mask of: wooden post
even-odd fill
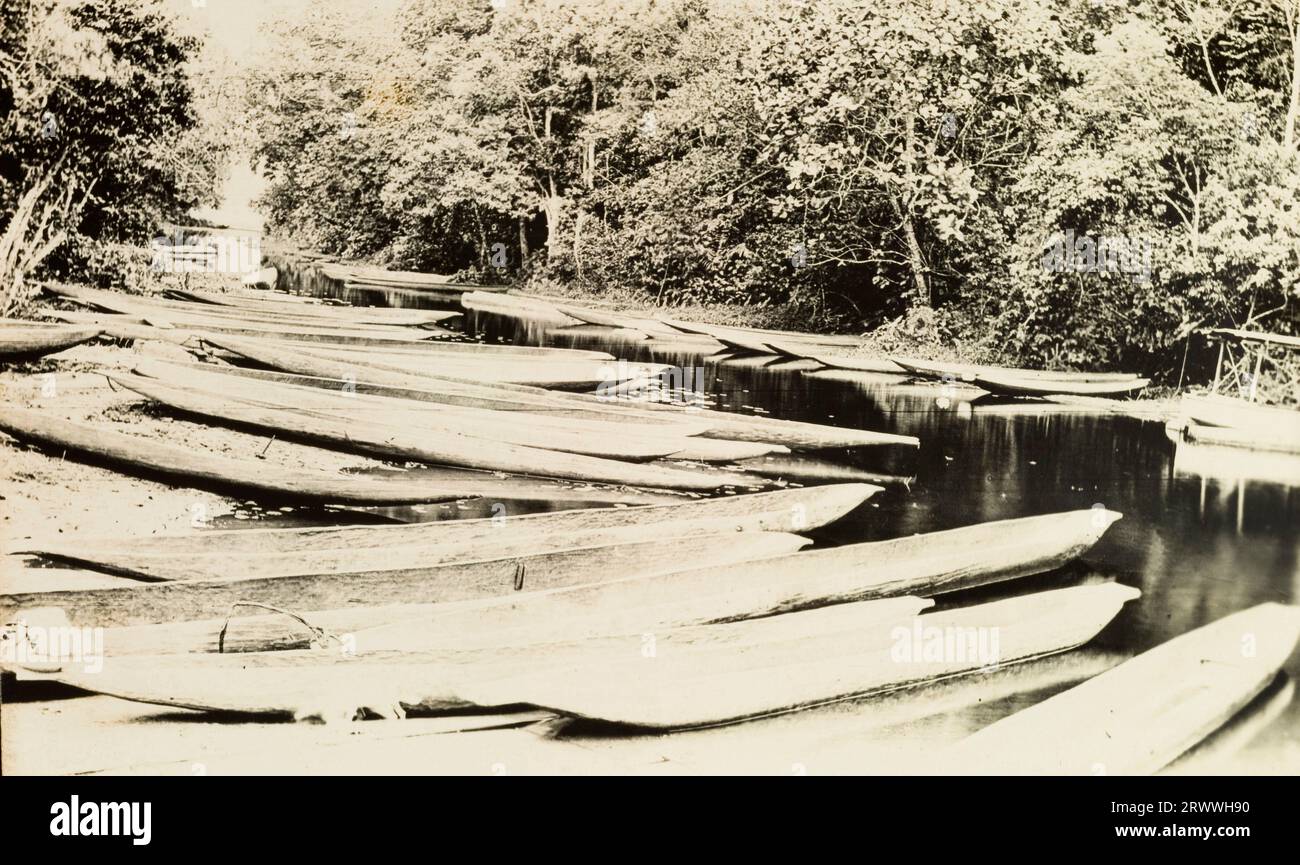
[[[1262,361],[1266,352],[1262,347],[1257,354],[1254,369],[1252,376],[1250,391],[1250,402],[1255,401],[1262,364]]]
[[[1212,387],[1212,393],[1217,393],[1219,387],[1224,353],[1225,349],[1226,339],[1221,337],[1218,355],[1214,380]]]

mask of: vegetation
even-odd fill
[[[0,47],[0,314],[9,315],[32,294],[31,278],[41,267],[62,275],[94,278],[110,268],[120,244],[142,245],[160,232],[161,221],[184,216],[193,206],[214,201],[226,156],[225,132],[199,122],[196,107],[202,92],[192,65],[199,52],[199,40],[178,34],[173,17],[155,0],[0,0],[3,16]]]

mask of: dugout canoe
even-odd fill
[[[205,556],[284,554],[321,549],[368,549],[395,550],[399,548],[471,543],[499,537],[503,528],[513,533],[537,532],[544,534],[639,527],[649,532],[664,526],[684,537],[697,532],[806,532],[831,524],[865,503],[883,488],[868,484],[838,484],[727,496],[677,504],[622,508],[598,508],[516,516],[504,508],[499,518],[458,520],[387,526],[364,526],[212,530],[196,533],[154,535],[130,538],[108,537],[62,537],[13,544],[10,552],[34,554],[108,569],[132,556],[154,556],[157,567],[180,577]]]
[[[564,314],[585,324],[607,327],[636,332],[647,338],[673,337],[679,335],[677,331],[654,319],[612,313],[581,307],[558,304],[554,307]]]
[[[350,317],[340,312],[332,315],[321,311],[334,308],[319,305],[314,312],[300,307],[277,311],[228,308],[214,305],[123,295],[110,291],[47,283],[42,286],[49,293],[93,309],[106,311],[132,324],[144,324],[160,328],[207,329],[266,338],[347,343],[379,347],[427,340],[437,333],[439,314],[424,315],[393,310],[401,319],[394,320],[358,312]]]
[[[663,364],[588,361],[582,359],[568,360],[556,357],[548,358],[544,364],[528,358],[492,358],[485,355],[454,357],[447,355],[416,356],[409,353],[387,354],[379,352],[362,353],[343,353],[326,346],[310,346],[303,349],[308,354],[338,362],[356,363],[362,373],[370,368],[416,376],[426,376],[478,383],[501,383],[525,385],[542,388],[581,389],[639,379],[658,374],[669,367]]]
[[[1253,430],[1188,423],[1181,433],[1186,440],[1192,443],[1263,452],[1270,452],[1280,454],[1300,454],[1300,436],[1289,433],[1280,433],[1270,430]]]
[[[1005,718],[961,741],[943,753],[935,770],[945,773],[997,774],[1139,775],[1157,772],[1222,725],[1267,687],[1295,648],[1300,635],[1300,606],[1266,603],[1243,610],[1179,636],[1073,688]]]
[[[391,427],[394,434],[407,439],[423,429],[435,434],[460,435],[562,452],[620,460],[645,461],[664,458],[730,462],[785,450],[779,446],[694,438],[678,434],[660,434],[631,425],[596,422],[574,423],[566,420],[538,417],[521,424],[518,414],[462,409],[431,411],[422,404],[382,397],[335,392],[177,368],[163,363],[143,362],[135,368],[149,377],[132,376],[113,379],[131,390],[179,410],[222,421],[252,425],[265,430],[267,423],[283,423],[261,409],[292,412],[344,423],[363,421],[368,425]],[[297,434],[314,438],[309,426]],[[330,434],[320,440],[335,443],[337,438]]]
[[[317,265],[322,274],[332,279],[342,282],[361,282],[373,285],[389,285],[406,288],[429,288],[439,290],[445,289],[452,281],[452,276],[413,271],[389,270],[373,266],[335,263],[321,263]],[[489,291],[498,290],[492,286],[475,286],[476,290]]]
[[[774,340],[821,347],[858,348],[859,340],[850,336],[815,334],[792,331],[718,325],[708,325],[667,318],[661,318],[664,324],[680,332],[709,336],[719,340],[734,340],[762,347],[763,353],[772,353],[772,349],[768,347],[768,343]]]
[[[741,564],[707,566],[512,595],[491,601],[373,612],[365,643],[366,649],[434,650],[539,644],[764,617],[831,605],[906,596],[930,597],[1053,570],[1087,551],[1119,514],[1082,511],[995,522],[898,539],[754,558]],[[1025,535],[1011,539],[1007,531]]]
[[[725,724],[847,699],[878,694],[1066,651],[1090,641],[1138,591],[1115,583],[1068,588],[917,616],[928,602],[912,598],[861,602],[732,623],[673,629],[655,635],[653,660],[647,663],[644,635],[480,651],[339,653],[314,651],[122,657],[92,673],[67,667],[53,677],[78,687],[137,701],[179,707],[298,718],[355,718],[364,709],[389,718],[411,711],[442,712],[520,704],[550,709],[562,714],[638,728],[679,729]],[[971,646],[945,660],[927,660],[926,640],[945,633],[972,634]],[[998,633],[997,651],[975,634]]]
[[[939,380],[973,382],[980,376],[999,377],[1004,376],[1016,379],[1038,381],[1086,383],[1129,382],[1139,379],[1137,374],[1125,373],[1045,371],[944,361],[931,361],[908,357],[890,356],[889,360],[903,370],[918,376]]]
[[[73,422],[49,413],[9,405],[0,416],[0,430],[17,439],[143,477],[164,478],[178,485],[270,500],[369,505],[445,502],[465,497],[445,485],[416,478],[384,479],[351,477],[320,471],[279,467],[262,461],[221,456],[188,446],[177,445],[155,438],[119,433],[107,426]]]
[[[429,604],[486,599],[609,579],[622,574],[649,575],[677,569],[696,557],[719,564],[788,553],[808,542],[795,534],[757,533],[743,548],[709,533],[668,543],[661,539],[573,546],[590,540],[561,534],[547,538],[530,537],[496,548],[484,544],[427,551],[423,562],[353,571],[344,563],[323,571],[254,577],[244,576],[237,559],[228,563],[225,576],[156,581],[121,587],[38,591],[0,595],[0,614],[6,622],[21,619],[25,610],[61,609],[72,626],[116,627],[211,619],[230,614],[236,602],[266,605],[283,610],[337,609],[350,606]]]
[[[0,330],[0,361],[11,362],[39,357],[61,351],[91,340],[100,335],[101,329],[93,327],[68,327],[57,325],[47,325],[36,322],[24,322],[8,320]]]
[[[581,394],[515,385],[472,383],[392,372],[380,369],[366,369],[363,376],[355,365],[287,350],[269,342],[212,336],[205,341],[268,367],[319,380],[331,379],[361,387],[361,383],[388,388],[403,388],[420,394],[417,398],[483,408],[534,411],[547,414],[598,413],[609,415],[609,419],[633,422],[661,422],[673,419],[705,424],[708,428],[700,435],[737,441],[774,443],[798,450],[814,450],[842,447],[891,446],[919,447],[919,439],[910,436],[701,409],[691,409],[655,402],[615,400],[592,394]]]
[[[1239,430],[1248,435],[1258,435],[1268,438],[1291,438],[1297,442],[1296,447],[1300,450],[1300,409],[1255,403],[1228,396],[1209,394],[1183,395],[1179,403],[1181,414],[1202,426],[1219,427]]]
[[[806,358],[815,361],[824,367],[841,370],[874,373],[886,373],[894,375],[899,375],[905,372],[899,365],[887,358],[837,355],[821,353],[800,355]]]
[[[993,393],[1021,396],[1047,396],[1051,395],[1100,396],[1111,397],[1131,394],[1144,389],[1150,384],[1148,379],[1140,378],[1118,381],[1092,381],[1062,380],[981,373],[974,376],[974,384]]]
[[[728,486],[757,486],[765,483],[761,478],[726,472],[642,464],[512,444],[490,439],[431,429],[405,430],[397,426],[315,412],[280,409],[194,389],[175,388],[138,376],[109,376],[115,383],[177,409],[235,426],[257,429],[351,453],[528,476],[663,489],[713,491]]]
[[[441,597],[398,608],[383,607],[377,599],[343,612],[299,605],[313,625],[335,630],[371,629],[369,648],[456,648],[548,642],[760,617],[840,603],[913,595],[926,597],[973,588],[1055,569],[1087,551],[1104,531],[1090,512],[1074,512],[978,525],[905,538],[781,555],[780,543],[761,532],[759,547],[736,543],[730,534],[711,535],[714,541],[700,545],[702,559],[679,557],[670,569],[676,539],[638,527],[539,537],[521,532],[493,545],[475,544],[438,550],[320,550],[274,556],[234,554],[205,561],[186,560],[179,582],[218,578],[235,571],[250,580],[339,573],[417,572],[446,558],[472,558],[475,550],[491,550],[493,558],[557,545],[579,547],[611,542],[659,544],[647,548],[647,561],[664,563],[657,570],[619,571],[562,585],[528,579],[525,591],[459,605]],[[185,631],[143,632],[120,636],[118,649],[133,652],[210,651],[217,628],[198,625]],[[241,652],[293,647],[302,641],[302,632],[249,615],[239,628]],[[119,574],[164,580],[177,573],[176,563],[140,555],[115,562]],[[1034,536],[1008,538],[1005,530],[1017,530]],[[1106,524],[1120,516],[1107,513]]]

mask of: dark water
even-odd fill
[[[918,436],[920,450],[822,453],[820,459],[914,478],[909,486],[895,485],[817,537],[818,543],[839,543],[893,537],[995,520],[1103,505],[1124,515],[1086,556],[1086,567],[1141,589],[1143,597],[1129,604],[1087,651],[1131,655],[1228,614],[1267,601],[1300,603],[1300,457],[1268,457],[1212,448],[1178,451],[1161,424],[1122,417],[1045,412],[1028,406],[983,405],[978,392],[880,375],[813,370],[807,362],[706,358],[697,353],[614,338],[590,328],[557,330],[511,317],[470,312],[464,324],[468,334],[485,341],[600,349],[629,360],[651,360],[688,368],[702,366],[709,399],[717,408]],[[1289,704],[1225,764],[1228,771],[1300,772],[1300,706],[1288,690],[1280,693]],[[1017,697],[1009,703],[971,707],[947,719],[959,729],[973,729],[1017,707]],[[394,306],[421,306],[420,296],[402,292],[386,298]],[[1286,667],[1292,680],[1300,673],[1299,652]]]

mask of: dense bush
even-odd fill
[[[394,21],[351,30],[322,10],[281,28],[297,50],[263,71],[254,106],[274,225],[333,251],[411,267],[638,291],[660,303],[719,302],[795,306],[809,323],[858,329],[926,320],[925,338],[961,342],[965,351],[1036,364],[1173,369],[1191,330],[1225,324],[1287,328],[1300,290],[1300,81],[1300,0],[1097,2],[1090,0],[896,0],[763,0],[518,0],[509,4],[409,0]]]

